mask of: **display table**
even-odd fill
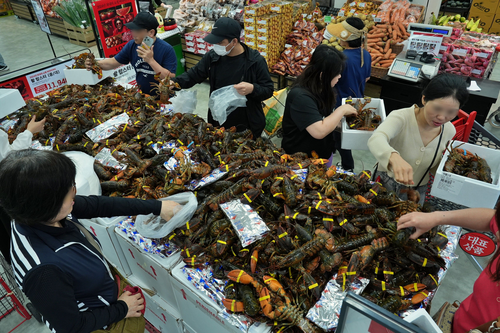
[[[422,82],[414,83],[390,77],[386,75],[380,80],[381,90],[380,98],[384,99],[387,114],[394,110],[411,106],[413,104],[421,104],[421,93],[424,88]],[[483,126],[492,105],[496,102],[500,89],[500,82],[486,79],[474,79],[482,91],[470,91],[469,100],[462,109],[468,113],[473,111],[477,111],[476,121]]]

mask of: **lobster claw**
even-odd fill
[[[245,204],[249,204],[251,203],[262,193],[261,190],[254,188],[255,189],[251,189],[245,193],[243,195],[240,199],[241,203]]]
[[[248,284],[252,283],[254,280],[249,274],[242,270],[233,270],[228,273],[227,272],[227,277],[233,281],[238,282],[236,283]]]
[[[225,299],[225,297],[222,301],[222,302],[226,309],[232,312],[243,312],[244,310],[244,306],[243,302],[236,301],[231,299]]]
[[[252,253],[250,262],[251,270],[252,273],[255,273],[256,268],[258,260],[258,256],[259,252],[258,250],[254,250]]]

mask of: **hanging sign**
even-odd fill
[[[45,13],[40,2],[40,0],[31,0],[31,1],[35,14],[37,17],[39,25],[42,31],[47,33],[48,34],[52,34],[48,23],[46,18]]]
[[[127,42],[133,39],[131,31],[124,24],[131,22],[136,15],[137,11],[135,0],[100,0],[98,1],[92,2],[92,6],[99,34],[105,57],[113,57],[120,52]]]

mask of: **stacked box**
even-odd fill
[[[201,55],[205,54],[213,48],[213,46],[203,40],[210,33],[204,31],[196,30],[196,31],[185,34],[186,46],[186,51],[196,54],[201,54]]]

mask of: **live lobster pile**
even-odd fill
[[[92,73],[97,74],[99,79],[101,79],[103,75],[102,74],[102,70],[96,60],[94,54],[90,53],[81,53],[81,54],[75,57],[74,58],[75,61],[71,68],[74,69],[86,69],[86,67],[85,62],[89,59],[92,64]]]
[[[489,183],[492,183],[491,170],[486,160],[471,152],[460,148],[452,148],[449,152],[448,158],[444,166],[444,171]]]
[[[277,322],[277,330],[284,327],[290,331],[315,332],[321,330],[306,318],[306,313],[317,301],[326,285],[335,273],[340,284],[346,287],[358,276],[371,280],[364,294],[366,298],[393,312],[416,306],[437,286],[437,272],[446,266],[438,251],[447,247],[448,239],[435,229],[421,236],[419,241],[410,240],[411,229],[397,231],[396,222],[401,215],[423,209],[412,201],[400,201],[394,193],[390,193],[380,184],[371,182],[369,171],[355,176],[337,172],[335,167],[327,168],[326,161],[300,153],[288,155],[270,141],[260,138],[253,141],[251,131],[236,133],[234,129],[215,128],[196,115],[162,114],[157,112],[158,104],[152,97],[116,86],[82,86],[70,85],[55,90],[44,100],[30,100],[18,114],[19,122],[8,132],[11,139],[24,130],[30,117],[35,113],[38,119],[47,118],[46,129],[35,138],[45,147],[52,146],[55,151],[79,150],[94,156],[106,147],[116,160],[128,166],[123,170],[107,167],[96,161],[95,170],[101,180],[102,192],[107,195],[148,199],[162,198],[183,191],[208,175],[218,172],[225,173],[219,180],[196,189],[199,206],[192,219],[158,242],[173,242],[179,247],[185,265],[198,268],[210,265],[216,278],[228,281],[223,302],[228,311],[242,312],[255,320]],[[221,208],[222,204],[238,200],[254,209],[271,230],[264,237],[243,248],[230,221]],[[86,136],[86,131],[123,112],[128,113],[129,121],[108,138],[94,143]]]
[[[350,96],[346,101],[347,104],[350,104],[356,109],[357,113],[356,115],[346,116],[347,125],[350,129],[357,130],[373,131],[380,125],[381,121],[381,117],[373,111],[377,109],[373,107],[365,107],[371,102],[371,98],[357,99],[353,100]]]

